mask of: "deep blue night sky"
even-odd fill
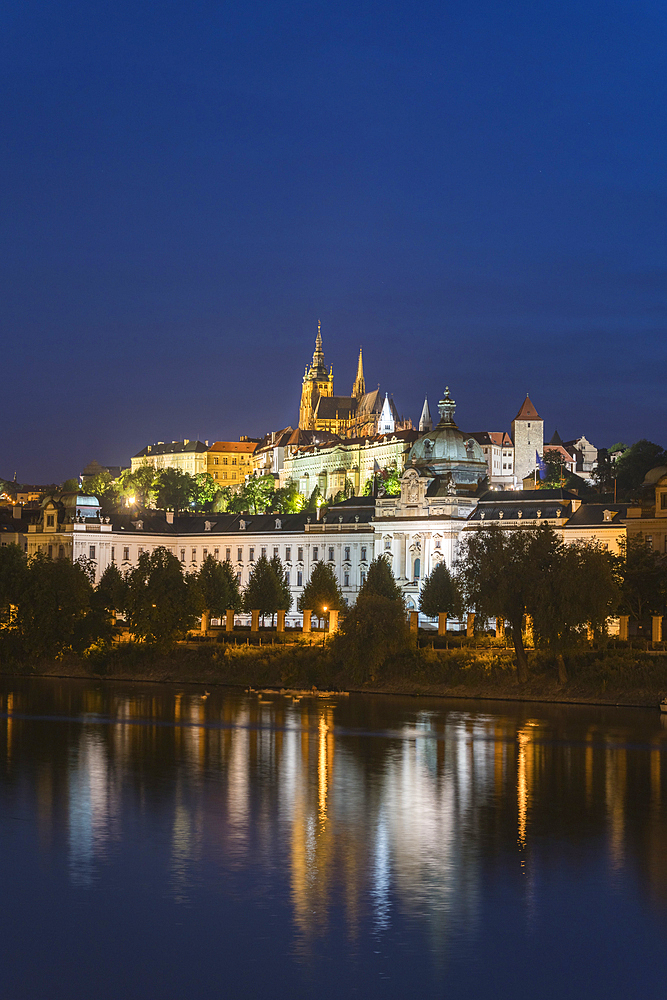
[[[178,438],[237,439],[296,422],[302,372],[312,353],[318,317],[338,393],[350,393],[359,343],[363,344],[367,385],[392,392],[399,410],[417,420],[425,391],[434,405],[447,382],[458,402],[457,420],[465,430],[507,429],[527,390],[545,420],[545,434],[586,435],[598,446],[646,436],[667,446],[665,394],[667,257],[667,10],[660,2],[389,2],[175,2],[145,3],[6,0],[0,13],[0,70],[3,88],[1,313],[3,343],[0,475],[44,483],[77,473],[89,459],[122,464],[148,442]]]

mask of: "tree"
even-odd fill
[[[194,625],[195,613],[192,592],[184,578],[179,560],[164,547],[158,547],[151,553],[145,552],[140,555],[137,565],[129,574],[126,607],[130,631],[136,636],[149,643],[166,646],[173,642],[177,635],[185,632]]]
[[[86,494],[97,497],[104,512],[109,513],[113,511],[117,507],[119,498],[119,487],[117,481],[113,479],[109,472],[103,471],[96,475],[85,477],[83,484]]]
[[[366,578],[359,591],[359,596],[380,596],[403,603],[403,594],[394,577],[390,566],[386,558],[381,555],[370,564]]]
[[[202,612],[207,612],[211,617],[222,618],[227,610],[239,611],[242,603],[237,579],[231,565],[228,561],[220,562],[209,554],[202,564],[196,579],[196,598],[198,610]]]
[[[303,510],[306,502],[304,497],[299,491],[297,485],[294,481],[290,480],[285,486],[275,491],[271,501],[271,508],[273,512],[285,514],[297,513]]]
[[[262,513],[271,508],[272,498],[275,491],[275,481],[273,476],[269,475],[248,478],[238,493],[233,496],[227,509],[234,511],[241,512],[247,511],[255,514]]]
[[[17,624],[26,652],[41,656],[56,656],[70,649],[79,653],[94,641],[102,637],[105,631],[104,622],[91,612],[92,587],[86,574],[80,566],[65,559],[52,560],[40,551],[29,561],[25,585],[21,595],[17,613]]]
[[[144,507],[150,506],[154,498],[154,494],[156,475],[154,467],[150,464],[144,463],[134,471],[126,470],[122,473],[117,482],[119,495],[130,504],[137,503]]]
[[[24,554],[16,544],[0,547],[0,621],[8,619],[10,607],[19,605],[27,580],[27,561]]]
[[[61,488],[62,492],[78,492],[80,488],[79,485],[79,480],[76,478],[69,478],[64,481]]]
[[[325,500],[318,485],[316,485],[311,493],[304,509],[309,512],[316,512],[318,508],[325,504]]]
[[[614,468],[618,492],[622,495],[630,495],[641,486],[648,471],[658,465],[667,464],[667,454],[662,447],[643,438],[624,451],[616,461]]]
[[[282,608],[284,597],[280,582],[275,571],[265,556],[261,556],[257,561],[252,571],[243,596],[243,609],[248,613],[254,610],[258,610],[263,621],[266,615],[273,615]]]
[[[127,582],[116,565],[112,563],[107,567],[102,575],[95,591],[94,603],[110,613],[124,611],[127,598]]]
[[[298,599],[297,605],[298,611],[311,610],[316,614],[319,622],[323,619],[326,613],[323,609],[341,611],[345,606],[345,601],[336,576],[332,568],[322,561],[317,561],[312,569],[310,578]]]
[[[161,470],[157,475],[155,482],[155,501],[158,509],[167,510],[172,510],[176,513],[190,507],[197,488],[196,482],[194,477],[177,468],[168,467]]]
[[[194,476],[194,484],[192,494],[196,510],[210,510],[220,490],[218,484],[210,473],[199,473]]]
[[[460,596],[456,585],[444,561],[436,566],[432,572],[424,581],[420,595],[419,604],[420,611],[428,617],[435,618],[441,613],[454,614],[458,615],[460,608]]]
[[[281,596],[281,602],[277,610],[283,610],[287,612],[292,608],[293,599],[291,589],[288,579],[288,574],[280,558],[276,555],[270,560],[270,565],[275,575],[279,585]]]
[[[587,640],[587,631],[589,627],[596,631],[604,630],[606,621],[613,613],[617,605],[619,596],[613,557],[599,546],[580,544],[565,544],[559,541],[553,553],[553,558],[549,571],[541,574],[529,605],[536,643],[551,650],[556,659],[560,683],[567,683],[567,675],[564,654]]]
[[[344,487],[336,493],[333,499],[333,504],[341,503],[354,495],[354,487],[350,479],[346,475]]]
[[[533,613],[533,598],[540,583],[540,575],[549,571],[558,543],[555,533],[548,525],[505,530],[495,525],[467,532],[463,541],[457,567],[466,605],[484,618],[500,617],[509,622],[517,660],[517,676],[520,684],[528,680],[528,662],[523,642],[522,629],[525,615]]]
[[[651,613],[662,613],[667,595],[667,557],[657,552],[641,533],[627,539],[618,567],[621,583],[621,610],[637,620]]]
[[[212,503],[212,512],[225,512],[230,509],[230,505],[236,494],[230,487],[224,487],[217,490],[217,492]]]
[[[356,602],[346,615],[341,625],[340,633],[334,639],[334,657],[360,682],[375,681],[382,666],[389,657],[407,651],[410,647],[410,636],[403,602],[373,593],[364,594],[360,593]]]
[[[538,473],[537,483],[539,487],[545,489],[555,489],[564,488],[567,481],[570,476],[570,470],[565,466],[563,457],[560,453],[549,450],[544,451],[543,460],[547,468],[546,478],[541,480]]]

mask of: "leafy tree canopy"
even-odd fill
[[[306,505],[304,509],[309,512],[316,512],[318,508],[325,505],[325,500],[318,485],[316,485],[311,493]]]
[[[165,510],[172,510],[177,513],[190,508],[197,491],[197,485],[195,477],[177,468],[168,467],[159,471],[155,480],[155,502],[158,509]]]
[[[271,508],[273,495],[275,491],[275,481],[273,476],[269,475],[250,477],[236,494],[232,496],[227,509],[231,511],[242,512],[246,511],[256,514],[263,513]]]
[[[619,494],[624,496],[632,494],[641,486],[648,471],[656,466],[667,463],[667,454],[662,447],[643,438],[624,451],[615,463],[614,470],[617,482],[617,489]]]
[[[638,620],[647,614],[663,612],[667,594],[667,556],[658,553],[641,533],[627,539],[624,552],[619,561],[618,569],[621,580],[621,611]]]
[[[61,486],[62,492],[75,492],[79,490],[79,480],[73,477],[65,480]]]
[[[373,593],[360,594],[356,602],[346,615],[341,625],[340,633],[334,637],[333,650],[334,656],[359,682],[376,681],[382,666],[389,657],[407,651],[410,647],[409,630],[403,603],[391,598]]]
[[[0,547],[0,615],[6,616],[10,605],[17,605],[21,599],[27,580],[28,567],[26,558],[19,546],[13,544]]]
[[[40,551],[29,561],[25,585],[18,605],[17,622],[25,649],[35,655],[52,657],[71,649],[79,653],[106,632],[106,627],[102,619],[91,612],[92,587],[86,574],[80,566],[63,559],[53,560]]]
[[[274,556],[270,561],[270,565],[274,572],[279,584],[281,595],[281,602],[277,610],[283,610],[287,612],[291,609],[293,601],[292,593],[288,580],[287,571],[282,562],[278,556]]]
[[[390,566],[385,556],[379,556],[369,566],[366,578],[359,591],[359,596],[380,596],[403,603],[403,594],[394,577]]]
[[[589,546],[564,545],[549,525],[504,530],[496,525],[466,533],[459,562],[459,575],[467,605],[485,617],[501,617],[509,622],[516,653],[519,681],[527,680],[527,660],[523,644],[522,627],[525,614],[532,616],[534,636],[537,642],[553,649],[557,654],[581,640],[584,626],[601,627],[615,609],[618,595],[612,558],[604,550]]]
[[[444,560],[436,566],[432,572],[424,581],[420,595],[419,608],[422,613],[431,618],[436,618],[441,613],[459,615],[461,602],[457,586],[451,575]]]
[[[298,599],[297,607],[300,612],[311,609],[321,621],[326,613],[323,609],[341,611],[345,606],[344,598],[336,576],[332,568],[322,561],[317,561],[313,566],[310,577]]]
[[[377,496],[396,495],[400,495],[400,474],[398,470],[394,465],[390,467],[383,469],[378,473],[365,482],[363,496],[370,496],[374,495],[377,486]]]
[[[230,563],[226,561],[220,562],[209,554],[202,564],[196,579],[192,581],[194,588],[197,611],[208,611],[212,617],[220,618],[229,610],[239,611],[241,607],[241,597],[237,578]]]
[[[461,548],[457,568],[465,604],[484,618],[500,617],[509,622],[517,659],[518,678],[521,683],[527,680],[527,661],[522,634],[523,617],[531,612],[531,600],[540,582],[540,574],[549,571],[558,545],[557,537],[551,528],[545,525],[536,528],[502,529],[497,524],[465,533]]]
[[[265,556],[261,556],[254,567],[243,595],[243,609],[248,613],[254,610],[258,610],[263,620],[266,615],[274,615],[276,611],[281,610],[284,600],[281,584],[274,569]]]
[[[168,645],[179,635],[193,626],[195,619],[195,612],[190,589],[184,577],[179,560],[164,547],[158,547],[151,553],[145,552],[140,555],[137,565],[129,574],[126,607],[130,630],[136,636],[150,643]]]
[[[291,481],[283,487],[275,491],[271,500],[271,510],[276,512],[285,514],[292,513],[297,513],[303,510],[306,502],[304,497],[299,491],[297,485],[294,481]]]
[[[151,464],[144,463],[133,472],[129,469],[122,472],[117,482],[119,496],[129,502],[135,502],[145,507],[151,507],[154,500],[154,494],[156,475],[155,470]]]
[[[83,484],[83,488],[87,494],[95,496],[99,501],[102,508],[105,512],[111,512],[116,508],[120,495],[118,482],[105,470],[94,476],[85,477]]]
[[[101,577],[94,594],[94,603],[110,612],[125,610],[127,595],[127,582],[116,565],[112,563],[105,570]]]
[[[204,472],[195,474],[192,495],[194,505],[197,510],[210,510],[219,492],[219,488],[218,484],[210,473]]]

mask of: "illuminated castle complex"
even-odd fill
[[[303,380],[299,419],[299,429],[330,432],[342,437],[363,437],[391,433],[397,430],[411,429],[412,423],[399,417],[393,402],[386,394],[383,400],[379,389],[366,393],[361,347],[359,353],[356,377],[349,397],[334,395],[333,368],[325,366],[320,325],[318,321],[318,331],[312,361],[306,368]]]

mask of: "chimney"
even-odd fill
[[[174,519],[174,515],[173,511],[166,511],[165,513],[166,523],[169,524],[173,525]]]
[[[22,518],[22,505],[18,504],[12,506],[12,512],[13,518],[18,519]]]

